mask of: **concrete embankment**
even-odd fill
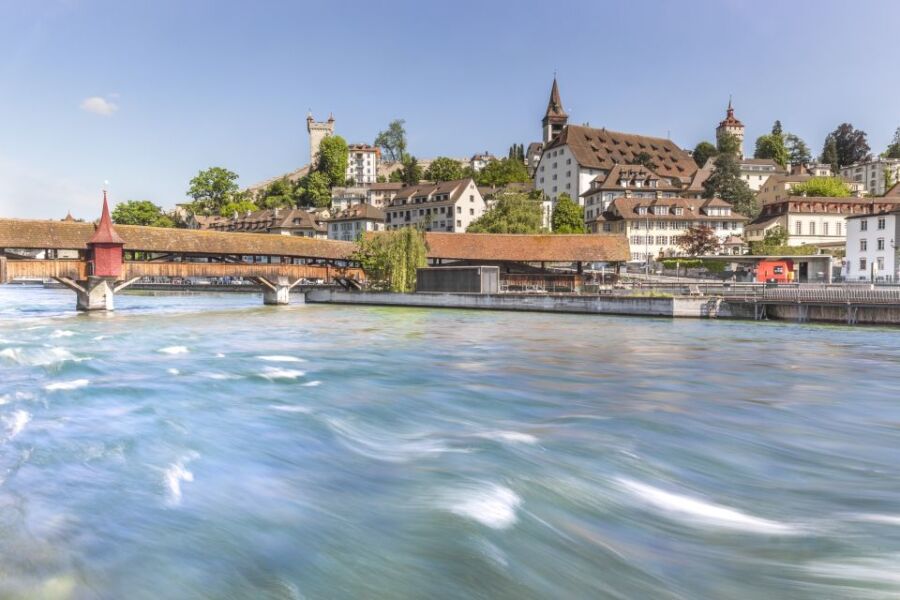
[[[715,316],[716,301],[709,298],[641,296],[579,296],[536,294],[478,294],[424,293],[406,294],[382,292],[352,292],[332,290],[315,290],[307,293],[307,303],[326,303],[366,305],[501,310],[593,314],[605,314],[671,317],[706,317]]]

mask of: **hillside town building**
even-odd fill
[[[705,226],[712,229],[723,246],[727,246],[728,252],[737,253],[742,245],[734,240],[741,237],[747,217],[733,212],[731,205],[720,199],[692,199],[677,197],[663,197],[661,190],[658,197],[632,197],[630,190],[627,195],[614,198],[607,209],[589,223],[590,230],[594,233],[614,233],[625,234],[629,242],[631,261],[643,262],[661,257],[676,256],[683,254],[677,242],[692,227]]]
[[[385,213],[380,209],[367,203],[358,204],[336,213],[327,221],[328,239],[346,241],[356,241],[360,235],[366,232],[384,231]]]
[[[900,159],[893,159],[878,157],[872,160],[853,164],[840,169],[840,174],[847,180],[863,184],[869,194],[878,196],[883,194],[892,186],[900,181]],[[885,173],[889,181],[888,187],[885,184]]]
[[[756,196],[758,202],[760,206],[773,202],[777,202],[791,197],[790,191],[795,185],[808,182],[812,178],[821,176],[808,173],[791,173],[787,174],[779,174],[773,175],[764,181],[762,185],[759,189]],[[851,194],[855,197],[861,197],[865,195],[865,186],[861,183],[854,182],[844,181],[851,190]]]
[[[491,162],[497,160],[495,156],[488,152],[479,153],[472,156],[469,161],[469,165],[474,172],[479,172]]]
[[[399,182],[388,182],[384,183],[373,183],[366,186],[336,187],[332,189],[332,210],[340,211],[358,204],[369,204],[378,208],[382,208],[394,198],[399,190],[405,186]]]
[[[381,152],[379,148],[365,144],[352,144],[348,146],[348,164],[346,174],[348,181],[352,181],[359,186],[376,183],[378,166]]]
[[[464,233],[470,223],[482,215],[486,209],[484,200],[474,181],[469,178],[460,180],[436,183],[426,183],[402,188],[384,209],[386,229],[397,229],[407,226],[415,226],[427,231]]]
[[[688,185],[698,168],[689,154],[667,139],[611,131],[604,128],[570,125],[561,102],[558,85],[555,79],[542,125],[544,143],[540,159],[534,174],[535,188],[544,192],[544,225],[549,225],[550,216],[560,194],[565,193],[579,203],[583,202],[582,196],[590,187],[592,181],[599,176],[605,176],[618,164],[638,164],[649,160],[655,166],[654,171],[663,178],[676,179],[684,185]]]
[[[900,281],[900,262],[898,258],[897,245],[900,241],[900,207],[894,210],[874,215],[853,215],[846,218],[847,233],[845,255],[845,276],[848,281],[874,281],[895,282]]]
[[[900,208],[900,198],[894,199],[889,198],[825,197],[790,196],[784,199],[764,204],[759,215],[745,227],[745,238],[748,242],[763,241],[767,232],[779,226],[787,233],[787,245],[793,246],[810,245],[827,245],[842,244],[847,236],[845,220],[850,216],[880,213]]]
[[[242,214],[235,213],[232,217],[197,217],[196,228],[228,232],[261,233],[308,237],[323,239],[327,238],[327,230],[324,224],[323,216],[311,211],[300,209],[275,208],[255,211]]]
[[[616,165],[608,173],[598,176],[592,181],[588,190],[582,194],[582,200],[585,222],[589,224],[606,210],[615,198],[626,196],[636,198],[670,198],[679,196],[679,187],[672,184],[670,179],[662,178],[650,169],[641,165]]]

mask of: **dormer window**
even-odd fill
[[[664,215],[668,214],[668,207],[664,206],[658,206],[654,207],[654,214],[659,215]]]
[[[646,215],[647,213],[647,207],[638,207],[637,210],[637,214],[642,215]]]
[[[674,210],[674,214],[678,216],[684,215],[683,214],[683,208],[679,207],[676,207]]]

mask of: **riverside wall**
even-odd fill
[[[312,303],[496,310],[665,317],[694,318],[755,319],[753,304],[706,296],[608,296],[529,294],[419,293],[409,294],[382,292],[357,292],[318,289],[306,292],[306,303]],[[900,326],[900,305],[860,306],[853,311],[851,322],[847,306],[806,304],[802,307],[789,304],[770,304],[766,306],[765,318],[771,320]]]
[[[307,303],[326,303],[367,305],[526,311],[593,314],[635,315],[665,317],[709,317],[712,304],[709,298],[681,297],[622,296],[581,296],[534,294],[506,294],[420,293],[410,294],[382,292],[352,292],[333,290],[314,290],[307,293]]]

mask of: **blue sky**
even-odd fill
[[[840,1],[696,0],[453,2],[318,2],[194,0],[123,1],[119,0],[0,1],[0,216],[60,218],[70,209],[77,217],[96,217],[103,180],[109,180],[112,200],[149,199],[168,208],[184,199],[189,179],[199,170],[216,164],[238,172],[243,186],[303,166],[308,153],[305,119],[308,108],[320,119],[334,112],[337,132],[351,142],[369,142],[392,118],[405,118],[412,153],[421,156],[467,156],[485,149],[502,155],[510,144],[536,141],[554,71],[558,72],[563,102],[572,122],[673,139],[685,149],[711,137],[731,93],[738,117],[747,125],[748,147],[778,119],[819,153],[826,133],[845,120],[868,132],[873,151],[881,152],[900,123],[900,90],[896,44],[900,2],[861,0],[849,5]]]

